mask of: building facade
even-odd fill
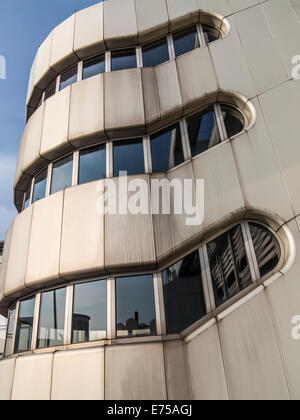
[[[9,317],[4,360],[0,362],[0,399],[150,399],[157,400],[216,399],[300,399],[300,346],[297,323],[300,318],[300,260],[296,251],[300,238],[300,202],[298,190],[300,175],[300,83],[298,76],[300,25],[300,0],[108,0],[74,14],[53,30],[38,50],[31,70],[27,102],[27,123],[21,140],[14,189],[19,214],[7,232],[0,281],[0,313]],[[176,186],[190,180],[188,192],[194,197],[194,210],[205,216],[201,223],[187,223],[190,211],[177,212],[186,195],[174,201],[169,212],[153,212],[153,206],[160,207],[152,185],[159,185],[162,199],[174,198]],[[102,212],[108,180],[112,180],[118,199],[116,214]],[[152,210],[127,213],[127,201],[152,203]],[[133,186],[140,185],[139,200],[133,194],[136,190],[129,188],[124,196],[124,170]],[[199,180],[204,180],[204,196],[196,194]],[[163,188],[173,181],[171,194]]]

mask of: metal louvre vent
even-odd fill
[[[265,276],[265,275],[271,271],[278,265],[280,258],[280,248],[279,244],[277,240],[267,229],[262,226],[257,224],[249,223],[252,238],[257,260],[258,265],[261,277]]]

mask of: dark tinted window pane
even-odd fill
[[[35,298],[33,298],[20,302],[19,314],[17,324],[16,336],[15,345],[15,353],[26,351],[30,350],[31,346],[32,331],[34,315]]]
[[[157,42],[153,43],[152,43],[142,48],[143,58],[143,66],[146,67],[156,66],[160,64],[169,60],[169,53],[167,39],[165,38]]]
[[[164,293],[165,311],[166,315],[167,329],[168,333],[179,333],[192,324],[201,318],[206,314],[206,310],[203,293],[199,255],[199,251],[194,252],[182,260],[170,267],[162,273]]]
[[[250,223],[250,228],[258,264],[260,272],[261,278],[273,270],[278,264],[280,260],[280,246],[276,238],[265,228],[260,225]]]
[[[106,281],[98,281],[94,282],[76,285],[74,289],[74,303],[73,312],[72,335],[72,343],[77,343],[101,340],[102,339],[106,338]]]
[[[215,297],[216,305],[218,306],[225,302],[230,298],[234,296],[252,283],[251,275],[242,234],[241,227],[237,226],[228,232],[208,244],[207,246]]]
[[[45,90],[45,98],[43,99],[47,100],[50,97],[54,95],[56,91],[56,77],[48,86]]]
[[[62,73],[60,81],[60,90],[62,90],[71,84],[77,82],[77,75],[78,69],[77,64],[70,69],[63,73]]]
[[[173,36],[175,51],[176,57],[180,56],[193,50],[200,47],[200,45],[196,27],[193,27],[193,28],[175,33]]]
[[[102,55],[86,60],[83,63],[83,79],[85,79],[105,72],[105,54],[102,54]]]
[[[5,350],[4,354],[6,357],[12,355],[13,353],[13,337],[15,324],[16,316],[16,307],[12,307],[10,311],[8,324],[7,331],[6,339]]]
[[[143,144],[142,140],[140,141],[132,142],[122,141],[118,142],[114,142],[113,147],[114,169],[114,177],[118,177],[120,171],[127,171],[128,176],[133,175],[142,174],[145,172],[144,163]]]
[[[244,119],[242,115],[238,110],[231,106],[227,105],[221,105],[222,114],[224,119],[228,137],[229,138],[243,131],[245,123]]]
[[[39,322],[38,337],[37,348],[43,348],[64,345],[64,333],[65,315],[66,293],[66,288],[43,293],[41,297],[40,317]]]
[[[203,30],[205,39],[207,44],[216,40],[222,37],[222,36],[221,32],[217,29],[211,26],[207,25],[202,25]]]
[[[31,185],[30,183],[25,194],[24,200],[24,204],[23,209],[25,209],[29,207],[30,199],[31,189]]]
[[[73,157],[73,154],[53,164],[52,176],[51,185],[51,195],[66,188],[71,186],[72,184]]]
[[[106,177],[106,150],[105,145],[101,145],[101,146],[89,149],[84,150],[80,152],[79,165],[79,184],[82,184],[93,181],[103,179]]]
[[[33,203],[45,197],[47,180],[47,175],[48,171],[47,169],[45,170],[35,177],[34,189],[33,192],[33,197],[32,201]]]
[[[136,52],[135,48],[131,50],[121,51],[115,51],[111,53],[111,70],[113,71],[126,69],[135,68],[137,67]]]
[[[220,143],[220,136],[213,107],[206,110],[187,119],[187,124],[190,144],[193,157],[199,154]]]
[[[125,277],[116,279],[116,292],[117,314],[117,336],[120,337],[147,335],[156,335],[155,305],[154,302],[153,279],[152,275],[144,275],[146,276]]]
[[[152,168],[154,172],[163,172],[168,170],[184,162],[180,128],[179,123],[171,128],[161,132],[151,137]]]

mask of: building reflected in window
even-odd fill
[[[16,337],[14,353],[18,353],[27,351],[31,349],[31,345],[33,322],[34,318],[35,298],[31,298],[20,302],[18,321],[17,319]]]
[[[184,162],[180,125],[177,124],[172,127],[160,132],[156,134],[151,137],[152,168],[153,172],[164,172]]]

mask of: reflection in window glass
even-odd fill
[[[209,25],[202,25],[203,30],[206,43],[207,44],[208,44],[221,38],[222,36],[221,32],[216,28],[213,27]]]
[[[48,169],[46,169],[43,171],[38,175],[35,178],[34,186],[33,195],[32,201],[33,203],[45,197],[46,191],[47,177]]]
[[[156,323],[154,298],[153,281],[152,275],[146,275],[142,276],[116,278],[116,294],[117,316],[117,337],[156,335]]]
[[[167,38],[163,39],[145,46],[144,45],[142,49],[143,61],[143,66],[146,67],[156,66],[160,64],[169,60],[169,51],[168,47]]]
[[[173,37],[175,52],[176,57],[177,57],[184,54],[194,50],[195,49],[200,47],[200,44],[198,35],[196,27],[181,31],[174,34]]]
[[[55,193],[71,186],[72,184],[73,159],[73,154],[58,161],[53,164],[51,184],[51,194]]]
[[[111,54],[111,70],[114,71],[126,69],[137,68],[136,49],[130,49],[132,50],[118,51],[113,51]]]
[[[105,71],[105,54],[102,54],[98,56],[84,61],[83,64],[83,79],[86,79],[95,75],[104,73]]]
[[[10,309],[6,339],[5,349],[4,353],[5,357],[7,357],[13,354],[13,341],[14,331],[16,316],[16,308],[15,306]]]
[[[202,286],[202,281],[199,257],[199,251],[197,250],[177,263],[170,267],[162,273],[164,294],[165,309],[167,328],[167,333],[179,333],[195,322],[200,319],[206,314],[206,310]]]
[[[45,90],[45,95],[44,100],[46,100],[52,96],[56,93],[56,77],[48,86]]]
[[[272,271],[278,264],[280,260],[280,246],[277,240],[267,229],[260,225],[251,223],[249,225],[254,246],[261,277]]]
[[[19,314],[17,322],[15,345],[14,353],[17,353],[27,351],[31,349],[31,344],[32,332],[34,315],[35,301],[35,297],[30,299],[26,300],[20,302],[19,310]]]
[[[30,183],[26,191],[24,199],[24,204],[23,208],[24,210],[28,208],[29,206],[30,201],[31,189],[31,183]]]
[[[106,149],[105,145],[95,147],[80,151],[79,162],[79,178],[78,183],[82,184],[90,182],[97,180],[104,179],[106,176]]]
[[[241,227],[239,225],[216,239],[210,242],[207,246],[208,255],[209,259],[214,290],[216,305],[219,306],[248,286],[252,284],[252,280],[248,260],[246,253]]]
[[[158,133],[151,137],[152,168],[153,172],[163,172],[168,170],[184,162],[184,159],[182,146],[181,133],[179,124],[176,125],[168,129]]]
[[[74,303],[73,310],[72,333],[72,343],[80,343],[100,340],[106,338],[107,312],[107,308],[106,304],[107,298],[107,288],[105,280],[104,280],[87,283],[79,284],[74,287]]]
[[[66,294],[66,288],[42,293],[41,298],[40,317],[39,322],[37,346],[39,348],[44,348],[62,345],[64,344],[64,332],[65,316]]]
[[[227,132],[228,138],[229,138],[243,131],[245,123],[244,119],[241,113],[235,108],[229,105],[223,105],[225,104],[221,105],[222,114],[224,119],[225,125]]]
[[[113,153],[114,177],[118,177],[120,171],[126,171],[129,177],[131,175],[143,174],[145,171],[144,163],[143,142],[142,140],[138,141],[121,141],[113,143]]]
[[[193,157],[211,148],[220,143],[220,136],[213,107],[208,109],[187,119],[187,123],[191,152]]]
[[[78,68],[76,64],[75,66],[74,66],[68,70],[66,72],[62,73],[60,81],[60,90],[62,90],[73,83],[77,82],[77,78]]]

